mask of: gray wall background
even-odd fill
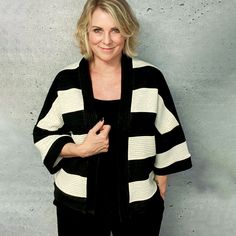
[[[128,0],[140,21],[142,28],[139,50],[139,57],[158,66],[165,76],[175,101],[186,135],[193,160],[193,168],[188,171],[170,176],[161,236],[236,236],[236,134],[236,40],[236,0],[142,0],[144,1]],[[53,0],[49,1],[37,0],[0,0],[0,7],[0,161],[0,236],[20,235],[25,236],[56,235],[56,224],[55,209],[52,204],[53,196],[53,179],[42,165],[40,157],[32,142],[32,130],[49,87],[57,72],[67,65],[78,61],[81,57],[73,39],[76,22],[85,0]]]

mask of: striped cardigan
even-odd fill
[[[171,95],[166,82],[161,72],[155,67],[145,62],[123,56],[122,59],[122,83],[121,104],[118,119],[118,127],[120,131],[120,143],[119,154],[127,158],[127,167],[129,203],[144,202],[152,197],[157,190],[157,186],[154,180],[154,175],[166,175],[185,170],[191,168],[191,160],[186,141]],[[89,72],[88,62],[83,58],[79,63],[73,65],[59,72],[52,84],[45,101],[37,122],[34,128],[33,134],[34,142],[41,154],[43,162],[51,174],[54,174],[55,186],[55,201],[80,209],[85,209],[87,193],[87,187],[89,171],[89,158],[63,158],[59,156],[61,149],[67,142],[82,143],[89,130],[97,121],[96,113],[94,108],[92,87]]]

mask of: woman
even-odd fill
[[[79,64],[59,72],[51,86],[33,133],[35,145],[41,153],[45,165],[55,178],[55,198],[54,203],[57,208],[58,235],[95,235],[108,236],[112,232],[113,236],[133,235],[158,236],[164,208],[164,199],[167,181],[167,175],[191,168],[191,161],[186,142],[169,89],[161,72],[151,65],[134,58],[139,24],[126,0],[88,0],[78,22],[76,34],[83,57]]]

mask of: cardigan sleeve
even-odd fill
[[[156,137],[156,156],[154,168],[155,175],[166,175],[186,170],[192,167],[191,158],[184,133],[179,119],[173,99],[167,84],[161,72],[159,72],[158,93],[157,110],[157,114],[155,122],[156,132],[155,139]]]
[[[58,96],[58,86],[59,76],[57,76],[53,82],[51,86],[47,95],[40,113],[36,124],[33,130],[33,136],[34,144],[41,154],[43,163],[49,171],[52,174],[56,173],[61,167],[62,163],[62,158],[58,155],[60,155],[61,150],[66,143],[72,143],[74,142],[70,134],[66,129],[62,118],[62,114],[60,110],[60,104]]]

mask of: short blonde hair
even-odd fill
[[[75,37],[79,45],[81,54],[87,59],[90,60],[93,58],[93,52],[89,46],[88,39],[88,28],[93,12],[98,8],[99,8],[109,14],[114,20],[117,24],[117,26],[121,33],[125,38],[125,43],[123,53],[130,57],[136,56],[137,38],[139,31],[139,23],[132,10],[128,3],[124,0],[87,0],[87,2],[85,3],[83,11],[77,23],[77,28],[75,33]]]

